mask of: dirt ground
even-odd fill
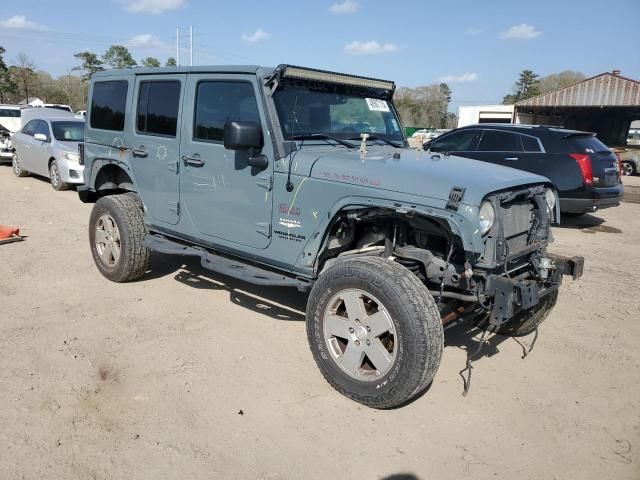
[[[0,166],[0,224],[19,225],[27,241],[0,246],[0,479],[281,479],[377,479],[400,474],[419,479],[640,479],[640,281],[640,204],[627,203],[554,229],[554,252],[586,256],[585,276],[578,282],[565,281],[557,307],[542,327],[533,352],[522,360],[522,346],[512,339],[492,336],[474,368],[470,395],[463,397],[460,370],[464,367],[467,349],[476,347],[479,332],[458,328],[448,332],[442,364],[431,388],[413,403],[392,411],[373,411],[340,396],[323,380],[308,349],[303,318],[304,297],[292,290],[257,288],[224,279],[178,257],[153,255],[151,271],[139,283],[111,284],[95,269],[88,246],[87,225],[91,206],[81,204],[74,191],[56,193],[44,179],[14,178],[9,167]],[[627,182],[637,188],[629,199],[640,202],[640,176]]]

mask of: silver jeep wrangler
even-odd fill
[[[85,178],[79,194],[84,202],[95,202],[89,225],[90,245],[97,268],[108,279],[120,283],[144,276],[151,250],[200,257],[203,267],[255,284],[310,289],[307,308],[307,341],[325,379],[342,394],[373,408],[400,406],[425,389],[435,376],[443,349],[444,329],[460,321],[474,322],[479,327],[509,335],[523,335],[535,330],[553,309],[563,275],[580,277],[584,259],[562,257],[545,251],[551,239],[550,223],[559,216],[557,196],[547,178],[488,163],[410,149],[392,99],[394,82],[280,64],[277,68],[238,66],[161,68],[100,72],[91,80],[84,145],[80,146]]]

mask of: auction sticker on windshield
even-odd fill
[[[388,112],[390,111],[389,108],[388,104],[386,100],[376,99],[370,98],[366,98],[366,100],[369,110],[373,111]]]

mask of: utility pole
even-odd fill
[[[176,27],[176,62],[177,66],[180,66],[180,42],[179,27]]]
[[[193,66],[193,28],[191,24],[190,27],[190,66]]]

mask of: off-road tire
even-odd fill
[[[22,164],[18,155],[15,151],[12,160],[12,170],[15,176],[20,177],[25,177],[29,175],[29,172],[25,170],[22,166]]]
[[[143,218],[143,212],[140,201],[137,195],[133,193],[120,194],[101,197],[95,204],[90,215],[89,230],[90,247],[95,264],[102,275],[113,282],[121,283],[135,280],[141,277],[148,269],[150,250],[142,245],[145,234],[145,228]],[[112,267],[107,266],[100,258],[96,245],[95,238],[96,225],[100,217],[106,213],[113,218],[118,228],[120,235],[120,256],[116,264]]]
[[[515,337],[526,336],[532,332],[546,319],[553,309],[557,301],[558,295],[558,289],[543,298],[537,305],[527,310],[520,312],[512,319],[508,322],[498,327],[494,332],[502,335]]]
[[[52,188],[56,191],[63,191],[67,190],[71,187],[61,179],[59,167],[56,160],[51,160],[49,167],[49,173],[50,181]]]
[[[424,390],[434,378],[439,365],[443,349],[444,337],[440,314],[432,296],[418,278],[403,266],[390,260],[376,257],[362,257],[339,262],[321,274],[311,291],[306,310],[307,337],[315,360],[326,381],[342,394],[369,407],[381,409],[392,408],[403,404]],[[349,376],[339,367],[329,351],[323,332],[324,313],[331,298],[344,289],[358,289],[374,295],[383,303],[392,320],[397,340],[397,350],[394,362],[387,373],[373,381],[360,381]]]

